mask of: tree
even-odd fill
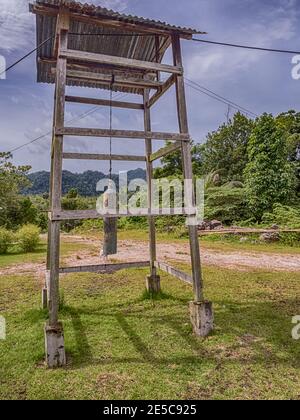
[[[246,191],[249,208],[256,219],[260,221],[264,213],[272,211],[274,204],[288,204],[294,195],[295,187],[295,178],[293,166],[288,160],[288,151],[286,139],[286,130],[284,125],[275,120],[272,115],[265,114],[257,120],[255,127],[249,141],[248,152],[248,157],[249,161],[244,172]]]
[[[300,113],[292,110],[285,113],[279,115],[276,120],[279,124],[283,124],[287,132],[287,140],[288,160],[293,163],[297,180],[297,192],[300,197]]]
[[[66,196],[69,199],[76,199],[78,196],[78,190],[75,188],[71,188],[68,192]]]
[[[16,166],[11,163],[12,156],[10,153],[0,152],[0,226],[11,228],[15,227],[18,223],[22,222],[22,213],[26,208],[26,215],[30,215],[29,203],[23,201],[22,197],[19,196],[20,191],[29,185],[29,182],[27,178],[27,174],[30,169],[30,166]]]
[[[203,147],[202,155],[203,159],[203,170],[205,174],[216,172],[219,173],[224,183],[228,181],[243,181],[243,172],[248,162],[247,149],[250,136],[254,126],[254,122],[239,112],[234,115],[233,120],[230,120],[228,124],[224,124],[216,131],[208,134],[206,142]]]
[[[161,159],[161,167],[154,169],[154,178],[165,178],[173,176],[181,177],[183,173],[182,163],[181,150],[172,153],[166,156]],[[191,152],[192,156],[193,172],[196,177],[202,175],[202,145],[198,144],[192,144]],[[166,146],[170,145],[170,142],[166,142]]]

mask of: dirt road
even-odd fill
[[[300,254],[282,254],[257,252],[235,251],[220,251],[206,248],[202,248],[202,261],[204,265],[220,267],[242,271],[246,271],[254,269],[262,269],[268,271],[300,272]],[[64,240],[78,243],[78,251],[73,255],[63,259],[64,265],[69,266],[101,264],[105,261],[99,256],[100,245],[95,240],[87,239],[77,236],[64,236]],[[126,241],[119,241],[118,250],[118,254],[110,258],[114,261],[126,262],[137,261],[147,261],[149,258],[148,246],[147,242],[130,240]],[[188,243],[177,243],[162,243],[158,244],[158,260],[165,261],[175,261],[186,263],[190,262],[189,246]],[[26,263],[21,265],[15,265],[0,269],[0,275],[7,275],[33,273],[38,277],[42,279],[45,269],[45,264]],[[80,249],[80,243],[90,245],[92,250]]]

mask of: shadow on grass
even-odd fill
[[[76,369],[90,365],[110,365],[123,363],[163,365],[167,366],[172,363],[181,364],[198,364],[212,362],[225,364],[236,363],[251,365],[256,364],[280,363],[282,365],[300,367],[300,349],[296,342],[292,340],[291,335],[292,324],[289,324],[288,314],[279,310],[275,303],[267,302],[251,302],[242,304],[237,302],[224,300],[216,303],[216,330],[209,342],[193,335],[188,316],[171,314],[164,316],[146,313],[143,308],[134,308],[130,307],[134,302],[127,303],[128,309],[125,313],[119,309],[117,313],[115,311],[107,312],[104,307],[95,309],[64,307],[61,315],[71,316],[76,342],[76,348],[71,369]],[[124,349],[124,357],[112,357],[94,358],[88,340],[87,332],[81,320],[81,316],[95,316],[99,316],[99,340],[101,336],[101,329],[105,332],[106,322],[101,322],[101,318],[114,318],[132,344],[139,356],[135,357],[128,357]],[[149,324],[154,324],[159,331],[160,326],[167,327],[175,332],[185,342],[184,353],[189,349],[190,355],[178,356],[178,352],[172,356],[172,341],[176,335],[170,335],[170,353],[164,357],[156,356],[155,351],[150,350],[143,338],[143,333]],[[160,300],[165,301],[169,299],[168,295],[163,294]],[[38,320],[38,315],[32,312],[32,321]],[[285,302],[287,308],[296,301],[292,300]],[[246,358],[242,350],[246,349],[250,350]],[[135,328],[130,321],[131,318],[135,318]],[[159,339],[153,335],[153,340]],[[144,295],[139,301],[144,300]],[[158,340],[157,346],[161,345]]]

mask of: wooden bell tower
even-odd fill
[[[102,217],[96,210],[74,211],[63,211],[61,206],[62,190],[62,172],[64,159],[109,160],[111,157],[116,160],[138,161],[146,163],[148,186],[148,204],[149,210],[146,216],[149,221],[149,261],[144,262],[112,264],[108,268],[120,269],[149,266],[150,272],[146,284],[149,291],[160,292],[160,279],[158,271],[163,270],[193,285],[194,298],[190,305],[191,320],[195,334],[202,336],[208,335],[213,328],[212,304],[204,300],[198,233],[196,224],[190,223],[189,228],[192,274],[188,275],[157,260],[156,247],[155,216],[151,211],[153,162],[177,150],[181,150],[185,180],[193,180],[190,138],[186,103],[181,46],[181,39],[191,39],[198,31],[173,26],[160,22],[119,14],[101,7],[60,0],[39,0],[30,5],[30,10],[37,16],[37,44],[41,44],[50,36],[49,40],[37,52],[38,82],[55,84],[53,131],[51,154],[51,168],[48,249],[46,283],[43,292],[43,304],[49,308],[49,321],[45,328],[46,360],[49,367],[63,366],[66,362],[63,327],[59,320],[59,275],[74,272],[95,272],[104,270],[106,265],[60,268],[60,225],[62,221],[71,220],[94,219]],[[65,106],[66,102],[140,110],[144,116],[144,131],[115,130],[65,127]],[[87,137],[133,139],[137,141],[144,139],[145,145],[145,156],[108,155],[76,153],[68,153],[64,151],[64,136],[82,136]],[[174,84],[176,89],[179,129],[178,133],[153,132],[151,126],[151,109]],[[114,91],[138,94],[142,100],[138,103],[114,101],[66,95],[66,86],[79,86],[97,89],[112,89],[112,79]],[[171,45],[173,52],[173,65],[162,64],[163,56]],[[171,145],[155,151],[153,145],[156,140],[169,140]],[[195,209],[195,195],[191,188],[189,201]],[[161,73],[169,75],[165,82],[161,81]],[[196,218],[196,212],[185,215],[190,218]],[[122,215],[110,216],[118,218]]]

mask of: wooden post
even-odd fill
[[[63,329],[62,324],[58,322],[59,300],[59,273],[60,251],[60,221],[52,221],[50,229],[49,264],[50,273],[49,296],[49,322],[46,326],[45,331],[46,355],[46,359],[48,367],[54,367],[63,366],[66,362],[63,339]],[[58,54],[56,78],[56,89],[54,119],[54,132],[52,148],[51,168],[52,172],[51,181],[51,211],[61,211],[62,179],[63,145],[63,136],[54,134],[56,129],[64,127],[65,102],[65,92],[67,68],[67,60]],[[58,17],[58,51],[65,50],[68,45],[69,16],[68,12],[62,9]]]
[[[51,223],[52,222],[48,221],[48,226],[47,249],[47,260],[46,264],[45,283],[44,287],[42,291],[42,308],[44,309],[49,308],[50,296],[50,267],[51,255],[50,257],[51,251]],[[52,206],[53,186],[54,171],[53,164],[53,155],[55,136],[56,109],[56,84],[55,86],[54,98],[53,121],[52,137],[51,152],[51,164],[50,169],[49,192],[49,199],[50,207]]]
[[[194,302],[190,303],[193,310],[191,308],[191,319],[194,331],[198,335],[208,335],[209,328],[204,329],[198,326],[200,325],[194,321],[197,319],[202,319],[207,325],[207,319],[204,319],[203,314],[208,314],[207,307],[212,305],[208,302],[204,302],[203,287],[203,283],[201,265],[200,250],[197,226],[189,222],[189,233],[191,257],[193,279],[194,297]],[[179,125],[180,133],[189,133],[184,80],[183,75],[175,75],[176,81],[176,86],[177,104]],[[186,181],[193,185],[193,175],[192,164],[191,145],[187,142],[182,142],[182,156],[184,177]],[[172,38],[174,65],[182,67],[182,56],[181,51],[180,36],[175,34]],[[196,206],[194,187],[188,193],[192,195],[188,200],[194,208]],[[205,305],[206,309],[204,312],[201,305]],[[195,309],[199,316],[195,316]],[[212,315],[212,310],[210,312]]]
[[[150,262],[150,276],[148,276],[146,280],[146,284],[147,290],[151,292],[156,293],[160,292],[160,278],[157,274],[157,270],[155,266],[156,259],[156,235],[155,218],[151,216],[148,217],[149,227],[149,240]],[[151,210],[152,204],[152,196],[153,188],[152,184],[153,174],[153,164],[150,159],[152,152],[152,140],[147,138],[145,141],[145,146],[147,162],[146,165],[148,190],[148,206]],[[151,131],[151,113],[150,108],[148,104],[150,97],[150,93],[149,89],[144,89],[144,121],[145,131]]]

